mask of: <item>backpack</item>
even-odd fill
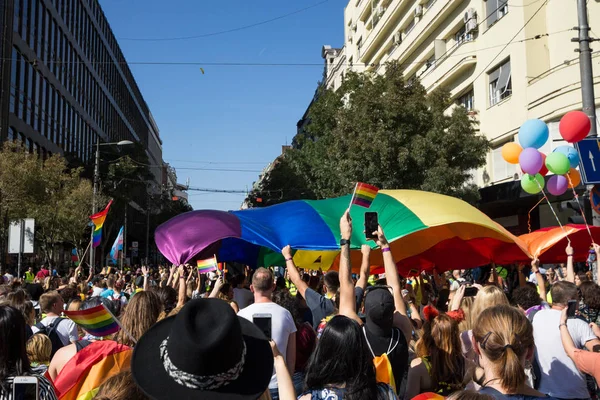
[[[60,324],[63,320],[67,320],[67,318],[58,317],[47,326],[41,323],[41,322],[35,325],[38,330],[37,334],[44,334],[50,338],[52,345],[51,359],[55,354],[60,348],[65,346],[62,341],[58,334],[57,329]]]
[[[399,343],[401,332],[396,328],[393,329],[389,347],[388,348],[387,352],[379,356],[376,356],[368,340],[366,333],[365,327],[363,324],[363,333],[367,342],[370,351],[373,357],[373,361],[376,371],[376,379],[378,383],[383,383],[391,386],[394,392],[397,392],[397,386],[390,361],[388,357],[395,349]]]

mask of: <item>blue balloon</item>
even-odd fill
[[[542,121],[538,119],[532,119],[527,121],[520,127],[518,135],[520,145],[524,148],[532,147],[538,149],[542,147],[545,144],[549,137],[549,130],[546,124]]]
[[[576,168],[579,164],[580,159],[579,155],[577,151],[574,147],[566,145],[562,145],[564,146],[560,146],[553,150],[553,152],[559,152],[564,154],[568,157],[570,164],[572,168]]]

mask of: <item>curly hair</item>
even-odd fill
[[[512,303],[516,306],[520,307],[524,310],[528,310],[530,308],[541,304],[541,299],[538,293],[536,288],[526,285],[527,286],[520,287],[514,290],[512,294]]]
[[[298,300],[292,296],[288,291],[276,291],[273,295],[273,302],[284,308],[289,311],[293,318],[297,327],[303,323],[303,317],[300,311],[300,308],[298,304]]]
[[[178,295],[177,291],[173,288],[169,286],[157,288],[152,291],[158,296],[161,303],[166,314],[170,313],[177,305],[177,299]]]

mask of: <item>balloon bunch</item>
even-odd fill
[[[511,142],[504,145],[502,149],[502,157],[510,164],[520,164],[521,169],[524,173],[521,179],[521,186],[526,193],[537,194],[543,190],[545,183],[544,177],[549,172],[556,174],[548,180],[547,189],[552,195],[559,196],[565,193],[567,189],[576,187],[581,181],[581,176],[577,169],[579,162],[579,154],[575,148],[567,145],[557,147],[553,152],[547,155],[538,150],[549,140],[549,130],[546,124],[537,118],[525,122],[519,129],[519,143]],[[566,114],[559,123],[559,131],[563,139],[569,143],[576,143],[585,138],[591,129],[590,119],[586,114],[580,111],[573,111]]]

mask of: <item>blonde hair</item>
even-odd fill
[[[533,328],[526,316],[516,308],[506,305],[498,305],[483,311],[473,329],[473,335],[479,345],[481,353],[487,357],[495,375],[500,377],[500,383],[509,395],[517,392],[518,388],[526,382],[525,367],[521,360],[534,345]]]
[[[423,332],[421,337],[416,344],[416,353],[419,358],[429,357],[431,364],[431,378],[436,392],[439,388],[439,384],[443,382],[446,387],[458,390],[464,388],[464,377],[466,370],[466,361],[462,354],[462,346],[457,322],[446,314],[440,314],[430,322],[428,320],[423,327]]]
[[[465,317],[459,324],[459,331],[462,332],[468,331],[472,329],[473,323],[471,316],[472,316],[472,312],[474,300],[474,297],[464,297],[461,305],[461,309],[463,312]]]
[[[52,307],[58,302],[62,300],[62,298],[58,292],[54,290],[49,292],[42,294],[39,300],[39,304],[42,312],[46,313],[51,311]]]
[[[52,343],[50,339],[47,335],[38,333],[33,335],[26,343],[26,350],[28,358],[31,363],[45,364],[49,363],[51,359],[52,347]]]
[[[483,311],[497,305],[509,305],[509,302],[506,296],[502,290],[495,286],[484,286],[477,294],[473,303],[470,314],[471,326],[473,327]]]

